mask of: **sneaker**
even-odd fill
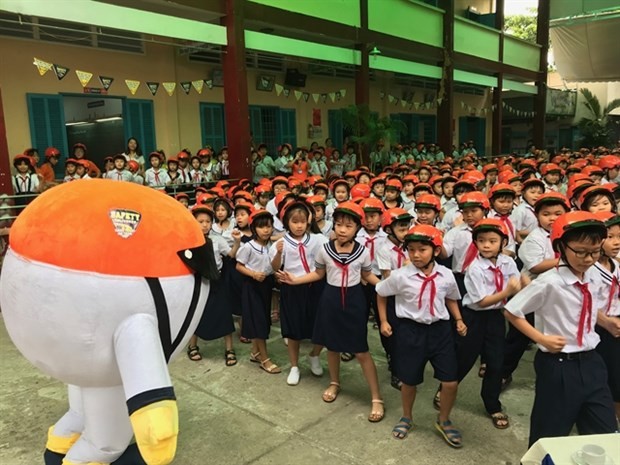
[[[287,384],[291,386],[294,386],[298,384],[300,379],[300,371],[298,367],[291,367],[289,374],[287,378]]]
[[[310,367],[311,373],[315,376],[322,376],[323,374],[323,369],[320,362],[320,356],[314,356],[308,355],[308,360]]]

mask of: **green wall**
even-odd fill
[[[443,29],[443,14],[442,10],[423,4],[404,0],[368,0],[369,29],[391,35],[435,46],[442,47],[443,43],[442,37]]]
[[[504,44],[504,63],[510,65],[534,71],[537,71],[539,66],[540,47],[534,44],[509,36],[505,35]]]
[[[306,15],[320,18],[353,26],[360,27],[360,13],[359,0],[249,0],[255,3],[259,3],[264,5],[294,12]]]
[[[464,53],[493,61],[498,61],[499,57],[499,49],[500,35],[499,31],[471,22],[463,18],[455,17],[454,32],[454,47],[455,51]]]

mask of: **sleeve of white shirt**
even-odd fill
[[[477,304],[489,294],[484,288],[484,271],[478,263],[473,263],[466,270],[464,278],[464,282],[469,298],[473,304]]]
[[[215,240],[212,242],[217,242],[217,245],[219,253],[223,256],[228,256],[232,249],[226,240],[225,240],[221,237],[215,236]]]
[[[392,243],[387,239],[378,249],[375,255],[375,257],[379,270],[383,271],[386,270],[391,270],[391,264],[390,255],[391,247]]]
[[[452,256],[454,250],[454,246],[456,235],[457,228],[453,228],[448,231],[445,235],[443,239],[443,246],[445,250],[448,257]]]
[[[384,297],[392,296],[397,294],[400,290],[399,280],[400,273],[396,269],[389,277],[380,281],[375,287],[377,295]]]
[[[447,275],[447,280],[448,286],[446,295],[446,299],[457,300],[461,299],[461,295],[459,291],[458,286],[453,274],[450,271]]]
[[[326,262],[327,258],[326,257],[325,247],[323,244],[317,252],[315,258],[315,268],[319,269],[325,269],[326,267]]]
[[[523,318],[530,313],[539,311],[545,303],[545,299],[546,283],[539,279],[536,279],[520,291],[505,305],[505,309],[512,314],[518,317]]]
[[[39,179],[37,175],[36,174],[32,174],[31,176],[30,185],[31,192],[34,192],[38,190],[39,186]]]
[[[236,261],[241,264],[246,265],[249,259],[251,252],[251,246],[247,243],[241,246],[237,253],[236,257]]]
[[[272,245],[269,249],[269,257],[270,261],[273,261],[277,252],[277,244],[284,241],[284,240],[285,239],[281,238],[272,244]],[[283,263],[284,259],[284,246],[283,248],[282,261]]]
[[[515,261],[511,259],[508,263],[507,270],[506,269],[508,277],[508,278],[515,277],[520,278],[520,273],[517,266]]]
[[[528,236],[523,242],[518,252],[519,257],[523,263],[526,270],[530,271],[535,266],[541,263],[545,258],[545,248],[540,242]]]
[[[367,249],[363,252],[362,257],[362,266],[361,268],[362,272],[367,271],[371,271],[372,269],[372,263],[368,249]]]

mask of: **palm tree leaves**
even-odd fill
[[[620,99],[616,99],[610,102],[602,109],[599,99],[588,88],[579,89],[584,99],[582,103],[590,111],[590,116],[582,117],[577,124],[582,136],[582,145],[593,147],[598,146],[607,146],[611,141],[611,136],[613,132],[612,127],[613,122],[609,117],[610,112],[620,107]]]

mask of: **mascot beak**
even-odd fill
[[[209,239],[202,245],[194,248],[181,250],[176,253],[184,263],[192,270],[209,280],[218,280],[220,276],[215,260],[213,248],[211,241]]]

